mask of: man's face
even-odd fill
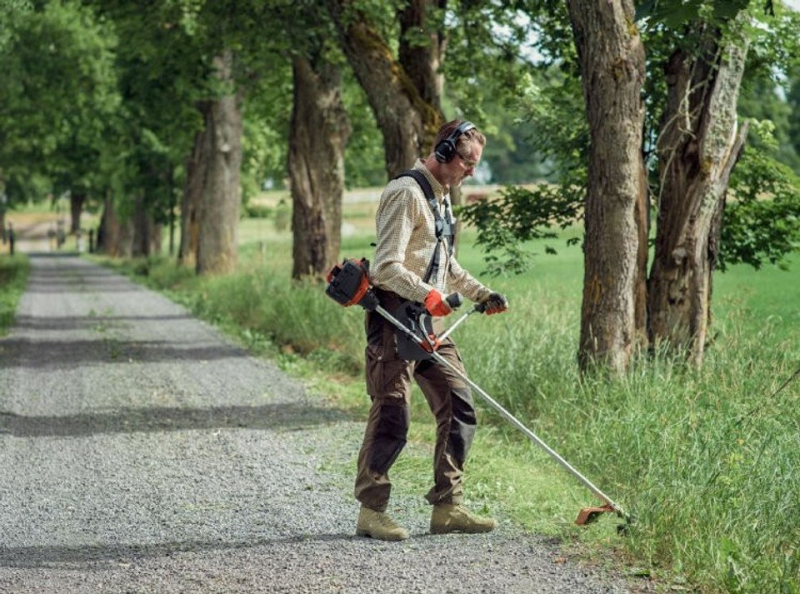
[[[453,159],[448,164],[448,177],[447,184],[450,188],[459,187],[465,179],[474,175],[475,169],[478,165],[482,156],[483,147],[478,142],[473,142],[468,145],[469,149],[457,152]]]

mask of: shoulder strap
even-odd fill
[[[423,173],[415,168],[401,173],[395,179],[402,177],[412,177],[418,183],[426,197],[434,213],[434,217],[441,217],[435,195],[429,181]]]
[[[446,236],[449,239],[447,247],[449,256],[452,256],[453,250],[455,243],[455,226],[451,217],[450,210],[446,208],[446,215],[444,219],[441,215],[439,205],[429,181],[423,173],[415,168],[398,174],[395,179],[402,177],[412,177],[416,181],[423,191],[431,209],[435,219],[435,231],[437,242],[441,243]],[[432,258],[427,268],[423,281],[427,283],[438,271],[440,264],[440,251],[437,245]]]

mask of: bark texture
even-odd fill
[[[712,277],[718,254],[722,212],[731,172],[740,154],[746,135],[747,126],[737,127],[736,107],[747,50],[746,39],[724,42],[718,30],[702,31],[703,44],[692,53],[676,51],[667,64],[668,102],[658,146],[661,183],[655,253],[649,287],[650,338],[653,344],[666,343],[672,348],[687,349],[691,360],[698,365],[702,362],[710,317]]]
[[[231,90],[212,101],[205,124],[210,144],[206,160],[200,166],[205,169],[205,183],[202,191],[198,216],[199,230],[196,269],[198,274],[221,274],[233,272],[237,263],[238,231],[241,195],[240,179],[242,156],[242,98],[240,93],[234,92],[233,71],[234,52],[227,51],[214,60],[215,72],[220,86]]]
[[[367,97],[383,137],[386,169],[390,178],[409,168],[415,160],[429,150],[436,133],[443,121],[438,105],[428,103],[403,64],[395,58],[389,45],[376,28],[346,0],[326,0],[330,13],[338,31],[344,53]],[[405,28],[411,27],[409,18],[425,18],[424,2],[415,0],[416,12],[406,14]],[[431,79],[427,65],[421,73],[415,72],[413,76],[421,81]]]
[[[443,10],[448,6],[446,0],[409,0],[398,13],[401,34],[399,43],[398,60],[424,102],[430,105],[441,114],[441,99],[444,83],[444,77],[440,70],[446,51],[447,39],[442,29],[430,25],[431,21],[429,14],[432,9]]]
[[[645,54],[639,33],[634,24],[634,6],[631,0],[610,0],[603,2],[588,0],[568,0],[569,12],[581,68],[584,94],[591,137],[588,190],[585,209],[585,272],[580,335],[579,358],[582,369],[598,363],[620,373],[627,368],[635,341],[636,283],[643,278],[640,268],[640,226],[636,212],[646,200],[641,143],[644,110],[641,95],[645,72]]]
[[[342,200],[344,188],[344,152],[350,133],[350,126],[340,93],[341,73],[337,67],[321,59],[314,62],[304,57],[297,57],[293,60],[294,100],[290,126],[288,165],[293,206],[293,278],[324,275],[338,260],[341,242]]]
[[[211,148],[210,131],[205,128],[195,134],[193,149],[191,154],[186,161],[186,180],[184,185],[181,209],[181,240],[178,259],[181,264],[188,267],[195,267],[198,242],[199,238],[199,217],[198,217],[203,189],[206,183],[206,170],[203,166],[208,160],[208,156]],[[210,115],[211,103],[202,101],[198,106],[204,121],[209,121]]]
[[[105,199],[97,239],[97,249],[112,257],[128,258],[132,256],[133,226],[130,221],[119,216],[112,196],[108,194]]]

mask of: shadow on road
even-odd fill
[[[178,322],[195,319],[189,314],[167,315],[148,315],[124,316],[106,315],[100,312],[86,316],[50,316],[45,318],[25,315],[20,315],[15,318],[14,329],[45,331],[69,331],[79,329],[90,329],[101,332],[111,328],[124,328],[147,322],[166,323],[178,321]]]
[[[116,569],[126,562],[138,559],[164,557],[182,553],[199,553],[218,550],[223,551],[252,549],[259,547],[273,548],[276,556],[284,555],[286,546],[311,542],[330,542],[352,540],[360,538],[350,534],[320,534],[268,539],[257,539],[246,541],[202,541],[170,542],[144,545],[130,544],[108,545],[48,546],[36,546],[0,548],[0,566],[4,567],[32,569],[37,568],[86,569],[84,565],[99,565],[98,569],[105,569],[111,563]]]
[[[277,429],[298,430],[308,427],[351,420],[351,416],[340,410],[315,406],[307,403],[288,402],[256,406],[233,406],[202,409],[164,408],[129,408],[111,413],[93,413],[58,416],[24,416],[0,411],[0,434],[9,434],[16,437],[70,437],[106,434],[173,431],[182,430],[237,429],[273,430]]]
[[[39,370],[54,369],[69,369],[84,365],[114,363],[122,364],[135,363],[163,363],[179,361],[196,362],[205,362],[236,358],[245,358],[249,356],[247,352],[239,348],[222,344],[198,345],[189,342],[128,340],[99,335],[97,339],[77,340],[32,340],[25,338],[10,338],[0,341],[0,349],[7,354],[8,359],[0,364],[0,369],[26,368]]]

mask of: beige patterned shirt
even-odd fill
[[[435,233],[435,217],[421,187],[412,177],[404,176],[389,182],[382,194],[376,215],[377,248],[370,272],[370,277],[374,285],[397,293],[400,297],[422,303],[431,288],[436,288],[445,295],[456,291],[473,301],[480,301],[488,296],[490,291],[461,267],[454,257],[448,256],[449,248],[446,240],[438,243]],[[449,206],[449,196],[445,194],[444,189],[423,164],[422,160],[418,160],[413,168],[421,171],[429,181],[441,210],[446,202]],[[431,278],[429,284],[422,281],[434,253],[434,249],[441,249],[437,278]]]

